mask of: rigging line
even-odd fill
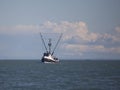
[[[48,52],[45,42],[41,33],[40,32],[41,39],[45,48],[46,51]]]
[[[58,44],[60,41],[63,34],[61,32],[61,34],[53,50],[52,55],[54,54],[56,47],[57,49]]]

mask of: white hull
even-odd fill
[[[47,61],[43,62],[46,64],[50,64],[59,63],[57,62],[48,62]]]
[[[42,61],[42,62],[47,63],[58,63],[60,61],[58,59],[54,57],[50,54],[47,56],[43,56]]]

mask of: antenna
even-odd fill
[[[61,32],[61,34],[53,50],[52,55],[54,54],[56,47],[57,49],[58,44],[60,41],[63,34]]]
[[[45,42],[41,33],[40,32],[41,39],[45,48],[46,51],[48,52]]]

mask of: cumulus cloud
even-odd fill
[[[59,23],[55,23],[48,21],[43,24],[41,28],[46,31],[53,32],[64,33],[63,39],[64,43],[63,42],[62,48],[66,49],[66,51],[79,53],[80,52],[102,52],[100,53],[104,52],[109,53],[113,52],[120,53],[120,47],[115,47],[115,44],[120,44],[120,37],[112,34],[110,33],[101,34],[101,33],[90,32],[90,30],[88,30],[87,24],[84,22],[70,22],[64,21]],[[118,26],[115,30],[118,32],[120,31],[120,29]]]
[[[49,21],[47,22],[46,22],[42,25],[41,30],[42,28],[45,32],[47,29],[47,32],[51,32],[64,33],[64,38],[62,39],[67,40],[69,40],[74,38],[74,41],[76,38],[76,41],[82,40],[87,41],[93,41],[97,40],[98,36],[98,34],[94,33],[89,33],[88,28],[87,30],[87,26],[85,22],[69,22],[65,21],[58,23],[53,23]],[[77,40],[78,39],[80,40]]]
[[[9,34],[17,34],[22,33],[20,34],[35,33],[43,32],[54,33],[63,33],[62,43],[60,47],[60,49],[66,51],[63,53],[67,53],[71,55],[75,53],[79,53],[79,55],[82,55],[82,53],[89,52],[100,52],[100,53],[104,52],[109,53],[111,52],[120,53],[120,46],[119,48],[120,42],[120,35],[118,34],[117,35],[109,33],[105,33],[103,34],[95,32],[91,32],[88,28],[86,23],[81,21],[79,22],[74,22],[62,21],[57,23],[55,22],[48,21],[40,25],[20,25],[5,27],[0,27],[0,33]],[[116,27],[115,29],[116,33],[119,33],[120,33],[120,27]],[[117,45],[119,46],[116,46]]]
[[[105,47],[102,45],[79,45],[75,44],[77,45],[71,44],[67,44],[69,45],[64,45],[62,48],[66,49],[70,51],[73,51],[75,53],[82,52],[80,53],[85,52],[83,53],[88,52],[100,52],[100,53],[104,52],[108,53],[111,52],[112,53],[113,52],[120,53],[120,47],[115,47],[109,48]]]
[[[120,32],[120,27],[116,27],[115,29],[119,34]]]

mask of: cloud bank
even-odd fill
[[[91,32],[88,28],[86,23],[81,21],[79,22],[74,22],[62,21],[57,23],[55,22],[48,21],[40,25],[22,25],[10,26],[8,27],[4,26],[0,27],[0,34],[14,35],[19,34],[23,34],[27,35],[32,34],[38,34],[39,32],[58,33],[63,33],[63,37],[61,42],[60,49],[62,53],[62,54],[66,55],[80,55],[80,56],[84,55],[84,54],[89,52],[90,53],[107,53],[107,54],[111,53],[115,53],[120,54],[120,27],[115,27],[114,34],[110,33],[105,33],[103,34],[95,32]],[[63,51],[65,52],[62,52]]]
[[[63,38],[63,42],[64,42],[61,47],[64,50],[68,51],[74,54],[79,53],[80,53],[81,56],[81,53],[88,52],[97,52],[104,53],[102,52],[107,53],[120,53],[120,35],[116,33],[120,32],[120,28],[118,27],[116,27],[114,33],[115,31],[115,34],[105,33],[103,34],[95,32],[90,32],[92,31],[88,30],[87,24],[84,22],[68,22],[66,21],[58,23],[54,23],[49,21],[43,24],[41,28],[44,30],[49,30],[51,32],[55,32],[62,33],[64,34]]]

